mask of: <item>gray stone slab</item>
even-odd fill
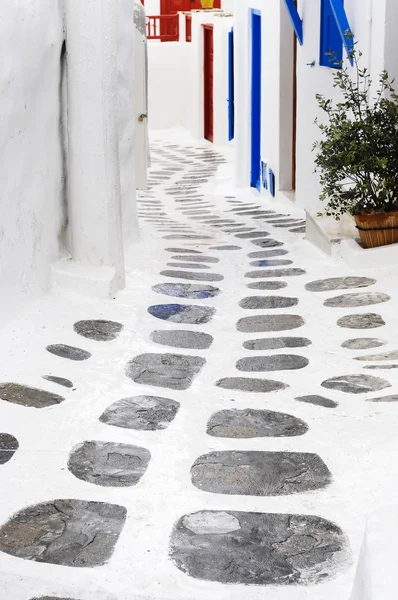
[[[183,263],[179,262],[181,263],[166,263],[166,266],[179,269],[179,268],[188,269],[204,270],[210,268],[209,265],[200,264],[192,263]]]
[[[166,248],[165,250],[168,252],[173,253],[192,254],[200,254],[202,253],[198,250],[183,248]]]
[[[322,386],[328,389],[333,389],[347,393],[356,394],[366,393],[374,391],[379,391],[386,388],[391,387],[391,384],[386,380],[368,375],[360,374],[353,375],[348,375],[330,378],[322,383]]]
[[[202,456],[197,459],[191,469],[191,479],[194,486],[203,491],[214,493],[232,495],[271,496],[279,496],[300,493],[325,488],[331,481],[331,475],[327,467],[318,455],[310,453],[292,452],[236,451],[215,451]]]
[[[273,392],[285,389],[290,386],[281,382],[267,379],[263,379],[240,377],[230,377],[221,379],[215,383],[215,385],[224,389],[247,392],[262,393],[266,393]]]
[[[73,382],[68,379],[67,379],[60,377],[48,375],[44,375],[46,376],[43,376],[43,379],[70,389],[73,388]]]
[[[205,333],[182,330],[173,330],[171,331],[156,331],[152,333],[150,337],[152,341],[158,344],[164,345],[177,348],[196,349],[209,349],[213,342],[213,337],[210,335]]]
[[[355,357],[355,360],[359,361],[372,362],[378,362],[383,361],[398,360],[398,350],[392,350],[394,351],[389,351],[387,352],[368,355],[364,355],[357,357]]]
[[[385,322],[381,316],[377,314],[373,313],[365,313],[359,314],[348,315],[339,319],[337,322],[338,327],[353,329],[371,329],[381,327],[385,325]]]
[[[305,274],[306,272],[305,270],[298,268],[287,268],[285,269],[273,269],[254,271],[249,272],[245,274],[245,278],[266,278],[285,277],[300,276]]]
[[[304,325],[304,321],[302,317],[298,315],[282,314],[276,315],[261,315],[241,318],[238,322],[237,327],[238,331],[246,333],[261,332],[273,332],[290,330],[302,327]]]
[[[193,234],[186,235],[170,234],[172,235],[163,236],[163,239],[170,240],[183,240],[181,239],[197,240],[212,239],[212,237],[210,236],[193,235]]]
[[[256,232],[246,233],[241,233],[234,236],[240,239],[251,239],[269,237],[270,233],[266,231],[260,231]]]
[[[398,365],[367,365],[369,366],[365,366],[362,368],[369,370],[391,370],[398,369]]]
[[[214,437],[233,438],[281,437],[291,437],[304,435],[308,430],[308,425],[300,419],[288,414],[266,410],[245,409],[241,410],[232,409],[230,410],[222,410],[212,415],[207,425],[207,434]]]
[[[257,259],[261,259],[282,256],[284,256],[290,253],[287,250],[279,248],[275,248],[277,249],[269,250],[252,252],[248,254],[249,259],[250,258]]]
[[[229,251],[237,250],[241,250],[241,247],[234,245],[225,245],[223,246],[213,246],[209,248],[210,250]]]
[[[62,358],[68,359],[74,361],[83,361],[87,360],[91,357],[91,353],[82,349],[63,344],[53,344],[46,347],[48,352]]]
[[[276,350],[286,348],[293,348],[306,347],[311,345],[313,343],[308,338],[296,337],[280,337],[278,338],[265,338],[254,340],[250,340],[243,343],[243,348],[250,350]]]
[[[333,523],[316,516],[306,515],[253,513],[232,511],[203,511],[184,516],[175,524],[170,541],[170,554],[177,568],[193,578],[225,584],[262,585],[312,585],[323,582],[350,564],[349,544],[340,528]]]
[[[124,507],[107,503],[86,501],[75,499],[61,499],[31,506],[15,514],[0,530],[0,551],[12,556],[27,560],[71,567],[95,567],[104,565],[109,561],[124,525],[127,511]]]
[[[250,265],[256,267],[265,268],[270,267],[285,266],[293,264],[293,260],[281,259],[260,259],[262,260],[257,260],[250,262]]]
[[[341,347],[353,350],[360,350],[371,349],[379,347],[386,345],[387,342],[376,338],[356,338],[345,341]]]
[[[308,366],[309,360],[305,357],[294,355],[276,354],[278,355],[265,356],[246,357],[237,361],[236,368],[241,371],[250,372],[267,372],[283,370],[296,370],[304,368]]]
[[[201,263],[218,263],[219,259],[214,257],[208,256],[191,256],[177,255],[172,257],[173,260],[186,261]]]
[[[306,233],[306,226],[300,226],[302,227],[292,228],[294,229],[289,229],[290,232],[295,233]]]
[[[375,279],[364,277],[354,277],[339,277],[323,279],[311,282],[305,285],[305,289],[315,292],[332,291],[332,290],[349,289],[362,288],[371,286],[377,283]]]
[[[165,354],[151,354],[149,353],[138,356],[130,361],[126,368],[126,375],[136,383],[179,390],[183,390],[188,389],[207,361],[201,357],[187,355]]]
[[[126,429],[149,431],[154,431],[166,429],[174,419],[180,407],[179,403],[171,399],[151,396],[137,396],[120,400],[108,407],[100,417],[101,422],[109,425]]]
[[[164,283],[153,286],[152,288],[155,292],[169,296],[193,299],[204,299],[217,296],[220,292],[219,288],[207,284],[196,284],[174,283]]]
[[[53,596],[44,596],[46,597],[41,596],[39,599],[38,597],[31,599],[34,600],[73,600],[75,599],[67,598],[61,598]]]
[[[398,395],[394,394],[396,395],[389,395],[382,397],[374,398],[370,398],[365,401],[379,403],[387,402],[385,403],[394,402],[398,402]]]
[[[213,273],[200,273],[171,270],[161,271],[160,275],[167,277],[195,281],[221,281],[225,278],[221,275]]]
[[[151,454],[147,449],[131,445],[110,442],[94,441],[86,441],[77,445],[70,454],[68,462],[68,469],[74,476],[81,480],[104,487],[128,487],[136,485],[145,473],[150,462]]]
[[[336,408],[338,405],[338,403],[334,401],[319,395],[305,395],[307,396],[296,397],[295,399],[298,401],[322,407],[329,408]]]
[[[260,239],[258,240],[253,240],[251,243],[257,246],[264,248],[272,248],[279,247],[285,245],[281,242],[273,239]]]
[[[260,310],[261,309],[276,309],[292,307],[297,305],[299,301],[298,298],[287,297],[283,296],[255,296],[251,297],[245,298],[239,302],[239,306],[244,309]]]
[[[148,309],[149,314],[159,319],[175,323],[186,324],[204,324],[210,322],[216,311],[216,309],[211,307],[191,305],[171,304],[164,304],[162,305],[158,305],[150,306]]]
[[[324,302],[324,306],[331,307],[345,308],[346,307],[350,308],[374,305],[387,302],[392,298],[389,295],[381,293],[371,292],[366,293],[344,294],[343,295],[328,299]]]
[[[277,290],[282,289],[287,287],[287,283],[283,281],[257,281],[246,285],[249,289],[266,290]]]
[[[0,433],[0,465],[4,465],[12,459],[16,451],[18,450],[19,446],[18,440],[12,435],[7,433]]]
[[[43,390],[15,383],[0,383],[0,399],[7,402],[27,407],[38,408],[45,408],[59,404],[66,399],[56,394]]]

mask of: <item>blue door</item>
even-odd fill
[[[251,165],[250,182],[251,186],[260,190],[261,182],[261,53],[262,49],[261,32],[261,12],[253,9],[251,13],[252,46],[251,61]]]
[[[234,101],[234,38],[234,32],[233,27],[229,33],[228,44],[229,65],[228,88],[228,125],[229,141],[234,140],[234,120],[235,116]]]

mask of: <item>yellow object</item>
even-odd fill
[[[214,0],[201,0],[202,8],[212,9],[214,5]]]

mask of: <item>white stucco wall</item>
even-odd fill
[[[59,235],[63,218],[62,158],[60,136],[60,55],[64,37],[62,0],[26,0],[22,2],[0,2],[0,113],[1,117],[0,140],[0,208],[1,212],[0,229],[0,284],[2,291],[0,302],[0,325],[15,310],[21,301],[48,289],[50,284],[50,263],[59,256]]]
[[[251,62],[250,47],[251,39],[249,18],[251,8],[262,10],[262,158],[276,174],[276,194],[291,189],[292,155],[292,123],[293,29],[284,2],[269,2],[265,0],[235,0],[235,50],[236,72],[235,104],[236,124],[235,130],[236,182],[239,187],[248,187],[250,174],[250,68]],[[303,19],[304,45],[297,50],[297,126],[296,187],[295,200],[297,205],[315,213],[323,206],[319,201],[320,188],[318,178],[314,173],[314,155],[311,151],[313,141],[319,137],[319,131],[313,121],[320,113],[315,96],[318,93],[337,99],[337,92],[333,87],[333,69],[319,66],[320,18],[319,2],[312,0],[298,0],[298,10]],[[363,54],[363,62],[370,70],[376,82],[381,69],[387,66],[392,76],[398,75],[398,40],[395,33],[398,25],[398,3],[393,0],[345,0],[346,11],[358,45]],[[309,66],[315,60],[315,67]]]
[[[185,15],[180,15],[180,42],[172,42],[162,43],[154,41],[148,43],[149,59],[149,128],[160,129],[183,126],[195,137],[203,139],[204,129],[204,111],[203,68],[204,63],[203,34],[203,24],[211,24],[214,28],[214,144],[228,145],[228,33],[233,25],[233,19],[206,11],[192,13],[192,42],[185,42]]]

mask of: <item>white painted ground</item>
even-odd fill
[[[162,239],[153,225],[141,221],[141,241],[129,249],[127,287],[110,302],[54,293],[30,305],[1,331],[0,381],[15,381],[65,395],[67,400],[59,406],[38,410],[0,402],[0,431],[16,435],[21,447],[10,462],[0,468],[0,523],[6,522],[13,513],[30,505],[58,498],[75,498],[122,504],[128,509],[127,521],[110,563],[97,569],[75,569],[36,563],[0,554],[0,598],[6,600],[27,600],[45,594],[88,600],[349,600],[366,519],[371,512],[393,502],[397,492],[398,470],[398,404],[371,404],[365,399],[398,392],[398,371],[362,371],[362,364],[351,359],[362,353],[341,349],[341,342],[352,337],[381,337],[390,343],[379,350],[396,350],[397,312],[397,268],[362,271],[359,275],[375,277],[378,284],[366,290],[391,294],[391,302],[364,309],[325,308],[322,301],[341,292],[310,293],[304,290],[305,283],[320,278],[358,274],[321,254],[299,235],[267,225],[273,236],[284,242],[296,266],[308,270],[305,276],[288,278],[288,287],[275,293],[300,297],[300,304],[290,312],[304,316],[306,326],[289,334],[310,337],[313,346],[291,351],[311,359],[306,370],[274,373],[271,378],[289,383],[289,389],[273,394],[249,394],[218,389],[213,383],[222,377],[236,376],[235,361],[253,353],[242,348],[242,341],[264,335],[237,333],[236,320],[250,313],[238,307],[238,301],[255,291],[247,289],[244,275],[249,269],[248,252],[259,250],[248,240],[237,240],[234,236],[199,225],[178,213],[171,197],[164,195],[161,187],[156,190],[171,216],[208,235],[214,235],[211,245],[230,243],[242,246],[241,252],[205,252],[221,259],[211,270],[224,275],[219,297],[200,302],[218,309],[212,323],[194,328],[212,334],[216,340],[209,351],[178,351],[206,356],[207,364],[188,391],[174,391],[137,385],[123,375],[127,361],[140,353],[169,351],[149,341],[152,330],[179,327],[159,321],[147,313],[147,306],[175,300],[152,292],[152,285],[168,280],[159,275],[172,255],[164,251],[167,246],[184,247],[182,241]],[[354,564],[325,584],[306,588],[292,588],[229,586],[194,580],[178,570],[168,557],[168,541],[174,522],[184,514],[205,509],[314,514],[336,522],[349,537]],[[190,468],[195,459],[208,451],[225,449],[306,451],[318,453],[334,475],[333,483],[326,489],[310,493],[271,498],[214,495],[195,489],[190,482]],[[74,445],[87,439],[130,443],[146,447],[153,455],[147,472],[135,488],[100,488],[75,478],[66,468],[68,456]],[[205,424],[214,411],[231,407],[262,407],[286,412],[305,420],[311,427],[306,435],[296,438],[238,440],[207,437]],[[98,419],[104,409],[118,399],[143,393],[170,397],[181,402],[180,412],[167,430],[155,432],[129,431],[101,424]],[[393,386],[379,393],[353,396],[319,387],[325,378],[362,372],[388,379]],[[102,318],[123,322],[124,330],[116,341],[105,343],[86,340],[72,331],[75,320]],[[378,312],[388,325],[376,330],[357,332],[336,327],[336,320],[345,313]],[[218,215],[231,208],[222,195],[232,191],[228,184],[229,167],[223,166],[215,179],[203,189]],[[45,348],[50,343],[67,343],[92,351],[92,359],[76,364],[49,354]],[[340,403],[337,409],[328,409],[295,402],[294,397],[307,394],[322,394]],[[46,374],[67,377],[74,382],[77,391],[68,391],[40,378]],[[238,197],[284,213],[288,211],[245,190]],[[168,133],[166,141],[184,141],[182,133]],[[262,229],[261,222],[243,216],[239,220]],[[203,248],[192,242],[185,246]]]

